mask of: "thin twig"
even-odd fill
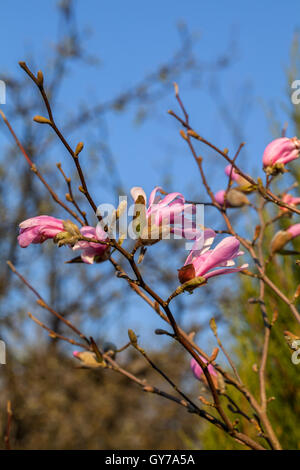
[[[38,304],[42,307],[46,309],[64,323],[72,330],[81,338],[84,339],[89,345],[89,341],[88,338],[79,331],[70,321],[65,318],[55,310],[49,306],[41,296],[31,284],[19,273],[11,261],[7,261],[7,264],[12,271],[12,272],[16,274],[19,278],[34,294],[38,299]]]

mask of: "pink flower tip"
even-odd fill
[[[194,375],[197,380],[201,380],[203,375],[203,371],[201,367],[198,363],[193,357],[190,362],[190,366]],[[211,376],[216,377],[217,377],[217,373],[214,367],[210,364],[208,367],[208,370]],[[200,354],[200,358],[206,365],[208,361],[202,356]]]
[[[229,177],[231,177],[231,180],[234,181],[239,182],[241,178],[241,177],[235,170],[235,169],[231,167],[233,166],[230,164],[225,167],[225,174]]]

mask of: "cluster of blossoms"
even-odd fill
[[[162,239],[164,234],[170,232],[176,234],[180,233],[187,238],[195,240],[191,251],[183,267],[179,271],[179,279],[182,284],[198,277],[206,279],[214,276],[236,272],[244,269],[247,265],[237,268],[233,268],[235,258],[243,254],[239,249],[240,243],[235,237],[228,237],[222,240],[214,249],[210,248],[215,239],[216,235],[212,229],[205,229],[204,233],[193,227],[188,228],[191,224],[190,220],[185,219],[186,214],[193,214],[193,208],[192,204],[186,204],[183,195],[179,193],[172,193],[162,197],[158,192],[163,190],[157,187],[152,191],[147,206],[147,196],[141,187],[134,187],[131,191],[134,202],[144,209],[144,214],[140,213],[136,220],[135,230],[138,235],[138,242],[144,245],[150,245]],[[19,245],[24,248],[32,244],[39,244],[49,239],[53,239],[58,245],[66,245],[75,250],[80,250],[82,261],[89,264],[105,261],[109,256],[110,249],[108,233],[103,230],[98,223],[97,228],[86,226],[78,229],[76,225],[69,221],[65,221],[49,216],[43,215],[26,220],[20,224],[20,233],[18,237]],[[180,221],[179,227],[174,225]]]
[[[288,171],[284,168],[286,164],[296,159],[300,156],[300,141],[297,137],[291,138],[284,137],[273,140],[265,149],[263,156],[263,168],[267,175],[274,175]],[[252,191],[251,184],[232,167],[232,165],[227,165],[225,169],[226,174],[230,180],[227,190],[221,190],[215,193],[214,197],[217,203],[228,208],[234,208],[249,205],[249,201],[245,193],[249,193]],[[300,235],[300,223],[291,226],[285,230],[278,231],[274,236],[271,242],[270,250],[272,255],[283,249],[288,242]],[[186,280],[195,273],[200,276],[203,272],[204,264],[199,264],[199,256],[193,258],[192,252],[179,274]],[[192,372],[197,379],[206,382],[202,369],[196,361],[192,359],[190,365]],[[282,202],[291,206],[295,207],[300,204],[300,197],[295,197],[290,194],[285,193],[282,198]],[[237,271],[246,267],[246,265],[239,268],[219,270],[204,274],[207,277]],[[218,248],[223,248],[231,246],[234,250],[234,241],[230,241],[230,236],[221,242],[213,251],[218,251]],[[212,365],[208,365],[208,370],[213,380],[217,381],[217,373]],[[233,258],[242,254],[237,248]],[[286,213],[289,209],[281,206],[281,212]],[[206,359],[201,356],[202,362],[207,363]],[[231,188],[232,183],[236,183],[236,187]],[[210,258],[208,255],[208,263]]]
[[[134,187],[131,191],[135,206],[139,208],[133,218],[133,224],[138,244],[142,246],[152,245],[162,239],[167,233],[180,234],[184,237],[195,242],[182,268],[178,270],[178,277],[181,284],[188,284],[197,278],[200,285],[212,277],[237,272],[247,268],[247,263],[235,268],[235,259],[244,254],[240,249],[240,243],[235,237],[229,236],[220,241],[214,248],[211,248],[217,234],[211,229],[198,230],[191,222],[187,215],[193,215],[195,207],[186,203],[182,194],[176,192],[162,196],[163,192],[162,188],[156,186],[151,193],[147,205],[147,197],[142,187]],[[24,249],[31,244],[40,244],[51,238],[58,246],[65,245],[76,251],[80,251],[82,262],[89,264],[102,262],[108,259],[110,255],[110,240],[109,231],[103,230],[99,223],[96,227],[84,226],[79,229],[74,223],[45,215],[41,215],[24,221],[20,224],[20,232],[18,238],[19,245]],[[263,155],[263,168],[269,176],[286,171],[284,165],[300,156],[300,141],[296,138],[289,139],[285,137],[273,140],[266,148]],[[224,170],[229,179],[227,190],[218,191],[214,196],[217,203],[228,208],[240,207],[251,204],[246,194],[253,191],[252,184],[229,164]],[[277,232],[271,243],[271,254],[275,253],[282,249],[286,243],[300,234],[300,224],[296,224],[283,231]],[[192,358],[191,367],[196,378],[204,380],[203,372],[200,366]],[[288,194],[284,194],[282,201],[287,204],[295,206],[300,203],[300,199]],[[217,374],[213,366],[209,364],[208,370],[215,381]],[[289,210],[282,207],[282,211]],[[234,182],[235,187],[231,187]]]
[[[270,175],[275,175],[279,172],[283,172],[287,171],[284,165],[296,159],[300,156],[300,141],[297,137],[291,138],[283,137],[273,140],[266,148],[263,155],[263,166],[266,173]],[[273,254],[281,250],[291,240],[300,235],[300,225],[299,223],[289,227],[287,230],[281,230],[275,234],[271,242],[271,253]],[[300,198],[292,196],[291,194],[284,194],[281,201],[295,208],[300,202]],[[282,207],[281,212],[288,212],[287,208]]]

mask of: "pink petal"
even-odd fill
[[[47,226],[56,227],[62,230],[63,230],[63,221],[60,219],[45,215],[41,215],[43,216],[39,216],[28,219],[24,221],[19,224],[20,229],[23,229],[36,226],[40,226],[42,225]]]
[[[220,269],[215,270],[203,275],[204,278],[207,279],[220,275],[238,272],[242,270],[247,268],[250,265],[246,264],[244,264],[240,267],[230,269],[226,268]]]
[[[225,197],[225,195],[226,191],[224,190],[219,190],[214,196],[217,203],[218,203],[222,206],[224,205]]]
[[[289,227],[286,231],[287,232],[293,237],[291,238],[294,238],[300,235],[300,222],[299,224],[295,224]]]
[[[190,362],[190,366],[194,375],[196,379],[200,380],[202,375],[203,375],[203,371],[201,367],[193,357]],[[211,375],[217,377],[217,373],[212,365],[211,364],[208,366],[208,370],[210,374]],[[200,356],[201,359],[206,365],[208,361],[202,356]]]
[[[240,244],[238,240],[234,237],[226,237],[206,256],[204,260],[202,256],[196,258],[193,262],[196,272],[198,276],[204,275],[206,273],[211,269],[218,266],[223,263],[236,257],[238,254]]]
[[[231,180],[238,182],[239,181],[241,177],[240,176],[235,170],[234,167],[231,171],[232,165],[230,164],[226,166],[225,171],[226,174],[229,178],[231,175]]]

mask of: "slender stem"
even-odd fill
[[[52,128],[58,137],[72,157],[78,173],[82,186],[82,190],[95,214],[97,211],[97,207],[92,198],[88,190],[83,172],[80,165],[78,155],[77,156],[57,126],[55,122],[52,110],[46,93],[43,84],[37,80],[37,79],[27,66],[25,62],[19,62],[21,67],[27,74],[31,78],[38,88],[42,96],[44,103],[46,107],[49,119],[51,123]]]
[[[68,188],[68,192],[70,199],[70,201],[74,206],[80,214],[84,220],[85,224],[85,225],[89,225],[88,221],[86,217],[86,213],[80,209],[80,208],[74,197],[72,187],[71,180],[72,179],[67,177],[62,168],[61,163],[59,163],[58,162],[57,167],[61,173],[66,183]]]

